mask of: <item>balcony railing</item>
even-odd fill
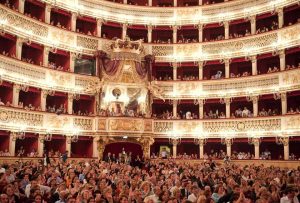
[[[253,55],[270,52],[276,53],[279,50],[299,45],[300,41],[300,36],[298,31],[300,28],[300,23],[273,31],[246,37],[220,41],[199,43],[179,44],[145,44],[145,54],[154,54],[156,57],[156,61],[161,62],[201,61],[224,59],[239,57],[246,57]],[[54,27],[30,18],[14,11],[2,5],[0,5],[1,28],[6,32],[25,38],[30,39],[35,42],[51,47],[55,47],[59,49],[91,55],[93,54],[95,50],[103,50],[109,53],[111,51],[110,46],[112,41],[108,40],[80,34]]]
[[[21,127],[25,132],[45,133],[51,131],[52,134],[71,134],[75,132],[81,135],[85,135],[89,136],[97,134],[116,136],[149,136],[169,138],[175,135],[184,138],[193,138],[197,137],[218,138],[226,136],[226,138],[245,137],[256,136],[261,137],[287,135],[294,136],[299,135],[300,129],[300,115],[292,115],[268,117],[244,118],[231,119],[189,120],[161,120],[126,117],[81,117],[70,115],[59,115],[43,112],[36,112],[10,107],[0,106],[0,129],[10,131],[19,131]]]

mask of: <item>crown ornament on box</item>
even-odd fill
[[[113,39],[114,41],[111,45],[112,52],[116,53],[121,52],[138,54],[138,55],[142,53],[144,51],[144,47],[142,44],[143,40],[131,41],[129,37],[127,36],[126,35],[125,39]]]

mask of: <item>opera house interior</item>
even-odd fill
[[[300,197],[300,0],[0,0],[0,203],[23,203],[39,202],[58,203],[86,203],[90,202],[113,203],[191,203],[234,203],[299,203]]]

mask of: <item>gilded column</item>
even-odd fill
[[[19,2],[18,9],[20,13],[24,14],[25,2],[25,0],[19,0]]]
[[[280,65],[280,70],[283,71],[285,70],[286,63],[285,56],[285,50],[281,50],[279,51]]]
[[[151,43],[152,41],[152,25],[148,25],[147,28],[148,32],[147,33],[148,43]]]
[[[50,47],[44,46],[43,55],[43,66],[48,67],[49,61],[49,57]]]
[[[285,137],[283,138],[282,139],[282,143],[284,147],[284,160],[289,160],[289,137]]]
[[[249,143],[249,144],[253,144],[254,147],[255,159],[259,159],[260,149],[260,138],[250,138]]]
[[[251,56],[252,71],[252,75],[257,75],[257,57],[255,56]]]
[[[109,142],[110,138],[106,137],[100,137],[99,140],[98,148],[99,160],[103,160],[103,154],[106,146]]]
[[[172,146],[173,152],[173,158],[176,158],[177,156],[177,146],[179,143],[178,139],[172,139],[172,143],[173,147]]]
[[[225,64],[225,78],[229,78],[230,74],[230,59],[226,59],[224,60]]]
[[[52,7],[50,4],[46,4],[45,9],[45,23],[50,24],[51,15],[51,11]]]
[[[287,97],[286,92],[282,92],[284,93],[280,93],[281,101],[282,111],[282,115],[285,115],[287,112]]]
[[[38,139],[38,151],[37,149],[38,155],[39,157],[43,157],[44,149],[45,134],[39,134]]]
[[[177,0],[173,0],[174,7],[177,7]]]
[[[206,140],[202,138],[199,138],[196,140],[196,144],[200,145],[199,146],[199,158],[202,159],[204,158],[204,146],[206,142]]]
[[[71,31],[75,32],[76,30],[76,26],[77,16],[78,14],[76,12],[72,12],[71,21]]]
[[[19,37],[17,37],[16,48],[16,58],[20,60],[21,60],[22,56],[22,48],[24,40],[25,39],[23,39]],[[21,1],[23,0],[19,0]]]
[[[252,16],[250,17],[251,29],[251,33],[252,35],[256,34],[256,16]]]
[[[46,111],[46,100],[48,95],[48,91],[46,90],[42,90],[41,93],[41,109],[42,111]]]
[[[122,26],[122,39],[126,39],[125,38],[127,35],[127,28],[128,26],[125,22]]]
[[[127,0],[123,0],[123,4],[127,4],[129,2]]]
[[[66,151],[68,151],[68,157],[72,156],[71,155],[71,150],[72,136],[70,135],[66,135]]]
[[[201,99],[199,101],[199,118],[202,119],[204,118],[204,101],[205,100]]]
[[[19,93],[21,89],[20,85],[16,84],[14,84],[13,87],[13,100],[12,105],[15,107],[17,107],[19,102]]]
[[[152,0],[148,0],[148,6],[152,6],[153,2],[152,4]]]
[[[230,113],[230,108],[231,98],[225,98],[226,112],[226,118],[230,118],[231,112]]]
[[[203,5],[203,0],[199,0],[198,4],[201,5]]]
[[[67,110],[68,114],[73,114],[73,103],[74,95],[72,93],[68,93],[68,103],[67,108],[68,112]]]
[[[15,152],[16,140],[15,133],[11,132],[10,134],[9,141],[9,150],[10,156],[15,156]]]
[[[150,159],[151,153],[150,155],[150,150],[151,146],[154,142],[154,139],[151,137],[146,137],[142,138],[137,138],[137,140],[141,145],[143,150],[143,154],[144,158],[149,159]]]
[[[99,156],[98,146],[99,144],[99,136],[94,136],[93,139],[93,158],[99,158],[97,159],[101,158]]]
[[[203,42],[203,24],[198,24],[197,28],[198,26],[198,38],[199,42]],[[202,6],[202,1],[201,4]]]
[[[77,54],[76,53],[70,52],[70,72],[74,72],[75,67],[75,63],[77,56]]]
[[[177,28],[178,28],[175,24],[173,27],[172,25],[173,31],[173,43],[177,43]]]
[[[177,110],[178,100],[174,99],[173,102],[173,116],[176,117],[177,117]]]
[[[102,28],[103,20],[101,19],[97,19],[97,37],[101,37],[102,33]]]
[[[229,22],[227,21],[225,22],[224,23],[225,35],[225,39],[229,39]]]
[[[203,61],[199,61],[198,63],[199,75],[199,80],[203,80],[203,70],[204,62]]]
[[[252,96],[251,98],[253,105],[253,116],[256,117],[258,116],[258,96]]]
[[[227,155],[228,156],[230,157],[231,155],[231,151],[232,139],[228,138],[225,138],[226,149]]]
[[[173,69],[173,80],[177,80],[177,63],[172,63]]]
[[[278,28],[282,28],[284,24],[284,23],[283,8],[279,8],[277,11],[278,19]]]

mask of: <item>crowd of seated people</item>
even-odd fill
[[[11,155],[8,149],[4,149],[6,150],[1,151],[3,150],[0,150],[0,157],[8,156],[12,156]]]
[[[87,110],[83,112],[79,110],[77,112],[73,111],[73,115],[84,116],[94,116],[94,113],[87,111]]]
[[[16,12],[20,11],[16,8],[15,7],[13,4],[13,3],[10,2],[10,0],[6,0],[4,4],[5,6],[12,9],[13,10],[18,11]]]
[[[32,64],[36,64],[35,63],[31,58],[25,58],[23,56],[21,60],[24,62]],[[42,66],[42,62],[41,60],[38,64],[41,66]]]
[[[207,119],[213,119],[222,118],[226,118],[226,116],[224,112],[219,112],[219,110],[216,110],[215,112],[211,110],[209,112],[205,112],[204,114],[204,118]]]
[[[28,104],[28,106],[26,105],[24,106],[23,102],[19,102],[17,108],[21,108],[26,110],[35,111],[41,111],[41,107],[40,106],[36,107],[31,104]]]
[[[288,168],[270,167],[249,165],[243,166],[232,164],[219,164],[211,160],[195,164],[187,163],[177,163],[172,160],[142,160],[140,165],[109,161],[105,158],[104,162],[93,160],[71,161],[66,159],[35,162],[16,162],[9,164],[1,164],[0,169],[0,197],[1,203],[12,202],[29,202],[70,203],[81,202],[88,203],[92,202],[101,203],[107,202],[111,203],[118,202],[122,203],[133,202],[155,203],[159,202],[168,203],[190,202],[205,203],[224,203],[228,202],[237,203],[255,202],[260,203],[291,202],[295,203],[299,202],[300,168],[292,170]]]
[[[59,28],[66,29],[64,30],[68,29],[66,30],[71,30],[71,27],[66,28],[65,26],[61,25],[60,21],[59,23],[58,21],[55,25],[54,21],[51,21],[50,24],[51,25],[55,26]]]
[[[124,111],[120,110],[115,110],[113,107],[111,110],[107,108],[108,109],[100,109],[99,114],[98,112],[99,116],[107,117],[108,116],[114,116],[119,117],[117,116],[124,117],[141,117],[139,118],[145,117],[145,114],[142,112],[141,111],[137,112],[131,109],[125,108]]]
[[[238,38],[251,35],[250,31],[247,29],[245,30],[245,34],[239,34],[237,33],[229,34],[229,39]]]
[[[64,67],[59,65],[58,67],[57,64],[53,62],[49,62],[48,64],[48,68],[50,68],[56,70],[63,71],[64,69]]]
[[[242,74],[238,73],[239,74],[230,73],[230,77],[233,78],[246,77],[251,75],[251,73],[247,71],[243,72]]]
[[[269,66],[267,73],[272,73],[280,71],[280,69],[276,66],[272,67],[274,68],[270,67]]]
[[[192,39],[181,37],[182,38],[178,40],[178,43],[196,43],[199,41],[196,39]]]
[[[217,71],[217,73],[216,74],[211,76],[211,79],[220,79],[224,78],[222,71]]]
[[[286,66],[285,70],[289,70],[293,69],[300,68],[300,63],[299,61],[298,66],[294,65],[295,64],[289,65],[290,64],[286,65]]]
[[[198,76],[188,75],[184,75],[181,79],[181,76],[178,76],[178,80],[189,81],[194,80],[198,80]]]
[[[166,40],[168,41],[158,39],[157,40],[153,40],[153,43],[164,44],[171,44],[172,42],[172,40],[170,39]]]
[[[24,13],[24,15],[30,18],[32,18],[36,20],[43,21],[40,17],[39,20],[37,17],[33,16],[29,13]]]
[[[256,34],[258,34],[266,32],[273,30],[279,29],[278,28],[278,23],[274,21],[271,23],[271,26],[269,28],[264,26],[265,27],[259,28],[256,30]]]
[[[49,106],[47,107],[46,111],[50,113],[62,114],[66,114],[67,113],[67,109],[66,109],[65,105],[62,104],[58,107],[55,106],[57,105]]]
[[[86,33],[83,32],[78,29],[76,29],[76,33],[77,32],[81,34],[86,34],[90,36],[97,36],[97,35],[95,31],[93,32],[89,31]]]
[[[206,38],[204,38],[204,42],[213,41],[217,41],[224,40],[225,39],[224,35],[219,35],[214,38],[210,38],[210,40],[209,40]]]
[[[16,152],[16,156],[19,157],[38,157],[38,152],[34,149],[30,150],[32,151],[28,153],[27,154],[23,146],[21,146],[20,149],[19,148]]]
[[[295,108],[295,109],[291,107],[290,109],[289,107],[289,111],[288,109],[287,114],[299,114],[300,112],[300,106],[298,107]]]
[[[242,118],[249,117],[253,117],[253,113],[246,107],[244,107],[242,111],[242,108],[235,109],[237,110],[233,113],[232,113],[231,117],[234,118],[240,118],[244,117]]]
[[[187,120],[194,119],[198,119],[198,115],[195,113],[190,112],[192,111],[182,112],[184,111],[179,111],[176,116],[173,116],[173,113],[168,111],[168,110],[160,114],[152,114],[152,118],[163,119],[189,119]]]
[[[154,81],[168,81],[173,80],[171,76],[167,75],[163,76],[159,76],[158,78],[154,77],[153,78]]]
[[[279,115],[279,113],[278,109],[273,109],[273,110],[269,108],[268,111],[263,108],[258,112],[258,116],[274,116]]]

